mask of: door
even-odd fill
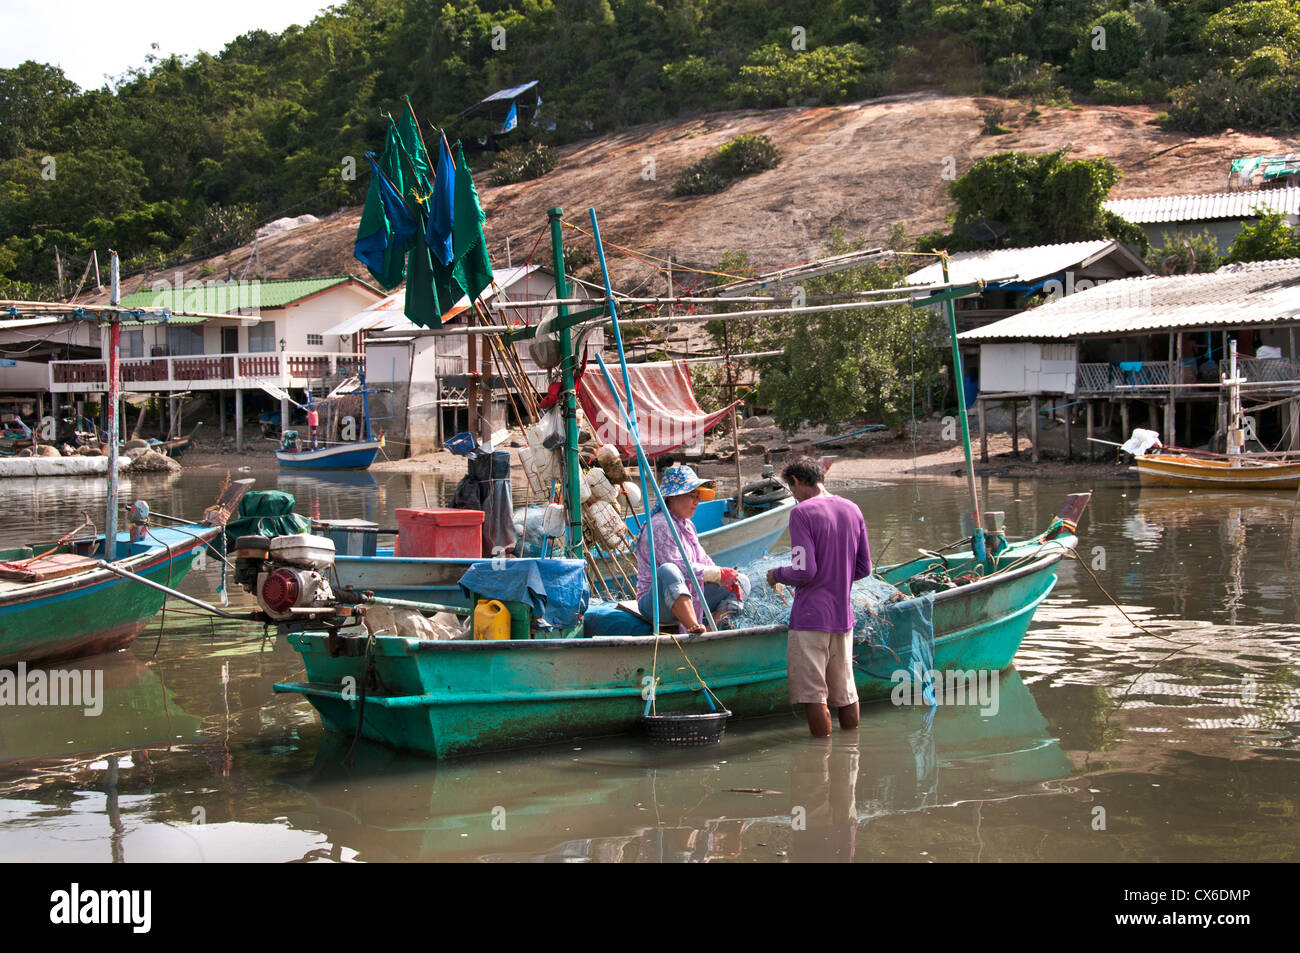
[[[220,348],[222,354],[232,354],[238,352],[238,327],[221,327],[221,343]]]

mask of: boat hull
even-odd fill
[[[644,684],[654,665],[656,636],[559,640],[435,641],[380,636],[374,640],[373,662],[377,683],[364,702],[361,736],[385,745],[439,758],[633,730],[642,712]],[[1043,546],[1039,555],[1018,569],[936,595],[933,606],[936,670],[999,671],[1010,665],[1037,608],[1056,583],[1056,567],[1073,538]],[[717,697],[736,716],[755,716],[789,710],[786,658],[787,630],[783,625],[675,638]],[[275,685],[276,691],[304,694],[318,710],[327,729],[348,735],[357,731],[359,692],[371,660],[365,656],[365,638],[337,639],[333,648],[324,634],[290,634],[289,643],[302,655],[308,681]],[[705,711],[698,681],[671,635],[658,636],[656,711]],[[872,671],[855,664],[858,688],[863,701],[888,697],[896,684],[889,670]]]
[[[335,571],[341,585],[374,592],[377,596],[431,602],[471,608],[471,603],[459,587],[459,580],[476,559],[464,558],[381,557],[339,556],[335,558]],[[786,530],[795,500],[787,498],[768,510],[700,533],[699,538],[705,550],[717,564],[732,566],[748,564],[765,554]],[[597,557],[596,562],[604,579],[611,582],[620,578],[619,566],[609,557]],[[623,556],[621,564],[635,571],[635,556]]]
[[[81,573],[40,583],[0,582],[0,666],[11,666],[19,662],[46,662],[118,650],[132,644],[162,607],[166,594],[98,568]],[[182,529],[152,529],[152,535],[167,544],[118,561],[121,567],[163,585],[176,586],[189,572],[202,547],[221,532],[217,527],[194,526]],[[128,533],[118,535],[119,545],[129,547]]]
[[[1145,486],[1166,486],[1192,488],[1238,489],[1282,489],[1293,490],[1300,486],[1300,463],[1273,463],[1246,458],[1241,461],[1242,465],[1234,467],[1228,459],[1206,458],[1179,455],[1159,454],[1138,457],[1136,463],[1141,484]]]
[[[363,470],[372,465],[381,446],[377,440],[356,442],[325,447],[314,450],[288,451],[276,451],[275,455],[282,468],[297,470]]]

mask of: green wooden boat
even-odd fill
[[[684,651],[723,706],[741,718],[789,710],[786,663],[787,628],[781,625],[693,635],[487,641],[436,641],[380,636],[372,640],[305,631],[288,635],[289,642],[303,657],[307,681],[276,684],[275,691],[303,694],[318,710],[327,729],[351,736],[359,727],[362,737],[388,746],[440,758],[634,730],[643,711],[643,690],[653,666],[659,675],[655,706],[659,713],[705,711],[699,680],[683,660]],[[1042,536],[1008,546],[985,563],[985,577],[933,596],[934,668],[941,671],[1000,671],[1010,665],[1037,608],[1055,586],[1058,563],[1077,543],[1070,524],[1058,523]],[[860,650],[856,662],[858,690],[863,700],[887,698],[895,686],[887,666],[868,663]],[[937,564],[934,556],[923,557],[879,571],[883,579],[896,585]],[[959,575],[979,565],[971,552],[958,552],[945,557],[949,572]]]

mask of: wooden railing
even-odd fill
[[[280,386],[299,386],[308,379],[353,375],[364,362],[363,355],[348,353],[291,352],[258,353],[160,357],[121,360],[121,378],[124,384],[160,384],[159,389],[216,389],[257,386],[258,382],[274,383]],[[89,390],[106,390],[107,361],[93,361],[54,361],[48,366],[52,391]]]
[[[1196,384],[1214,386],[1216,379],[1202,380],[1197,377],[1193,365],[1185,361],[1180,380],[1174,380],[1175,362],[1152,361],[1126,363],[1078,363],[1077,394],[1140,392],[1144,389],[1149,390],[1169,387],[1173,384],[1186,385]],[[1290,358],[1238,358],[1239,373],[1250,383],[1300,383],[1300,362]],[[1220,372],[1226,371],[1226,366],[1220,365]]]

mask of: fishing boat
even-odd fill
[[[1245,380],[1238,374],[1236,340],[1230,342],[1229,373],[1222,382],[1228,396],[1227,453],[1154,445],[1134,458],[1142,486],[1198,488],[1225,490],[1294,490],[1300,487],[1300,453],[1251,453],[1244,450],[1247,434],[1240,389]]]
[[[281,468],[296,470],[366,470],[373,464],[382,446],[382,440],[371,438],[368,398],[370,391],[366,388],[364,371],[359,376],[360,392],[363,398],[364,432],[361,440],[311,446],[297,444],[296,432],[286,430],[284,444],[274,453]],[[344,393],[351,393],[344,383],[327,396],[326,401]]]
[[[162,607],[166,594],[125,578],[117,570],[123,570],[157,583],[174,586],[182,581],[203,549],[218,540],[227,519],[252,480],[234,482],[199,523],[115,533],[113,553],[105,553],[105,534],[70,537],[55,545],[21,547],[0,551],[0,667],[23,662],[43,662],[118,650],[131,644]]]
[[[645,689],[655,655],[672,662],[659,665],[655,694],[657,712],[699,712],[703,706],[697,671],[704,673],[716,701],[738,717],[789,711],[786,665],[787,626],[777,625],[685,636],[664,635],[486,641],[426,640],[395,636],[345,637],[323,631],[298,631],[288,635],[289,644],[302,655],[306,681],[275,684],[275,691],[301,694],[313,704],[328,729],[383,744],[437,758],[632,731],[642,715]],[[1064,517],[1035,539],[1012,544],[982,560],[969,551],[948,554],[943,569],[956,576],[993,567],[980,579],[933,595],[933,668],[942,671],[1001,671],[1011,664],[1038,606],[1055,587],[1058,562],[1077,545],[1073,524]],[[854,677],[863,700],[888,698],[898,683],[886,650],[872,653],[859,645]],[[896,586],[939,567],[939,557],[928,554],[879,571],[880,577]],[[1087,494],[1071,497],[1065,515],[1079,517]]]
[[[277,684],[274,690],[306,696],[330,730],[438,758],[632,730],[653,702],[657,714],[700,713],[704,702],[742,717],[789,710],[786,658],[788,625],[778,624],[681,636],[656,633],[567,638],[516,638],[476,641],[414,637],[380,632],[358,637],[343,633],[356,616],[358,600],[416,607],[417,603],[352,592],[346,605],[312,601],[328,588],[315,581],[329,572],[322,562],[311,575],[258,560],[255,552],[236,571],[302,657],[307,680]],[[947,554],[930,552],[877,572],[882,581],[898,588],[901,600],[879,606],[879,615],[902,627],[924,617],[930,669],[959,673],[998,672],[1011,664],[1037,608],[1055,586],[1059,561],[1076,547],[1076,527],[1091,494],[1072,494],[1050,528],[1029,540],[1009,543],[992,519],[986,532],[975,489],[964,407],[962,421],[973,513],[971,549]],[[899,683],[900,657],[892,646],[868,641],[856,647],[855,678],[863,700],[889,698]],[[606,295],[624,377],[623,397],[619,397],[601,357],[596,358],[637,450],[640,476],[664,502],[637,435],[636,417],[595,212],[591,213],[594,239],[606,280]],[[572,520],[578,520],[576,427],[571,416],[565,458]],[[963,289],[950,288],[913,306],[946,302],[958,379],[961,373],[952,301]],[[550,211],[559,299],[565,297],[558,208]],[[925,594],[920,585],[942,575],[939,592]],[[566,375],[562,387],[571,394],[573,380]],[[566,332],[563,306],[556,324]],[[560,351],[572,354],[565,334]]]

